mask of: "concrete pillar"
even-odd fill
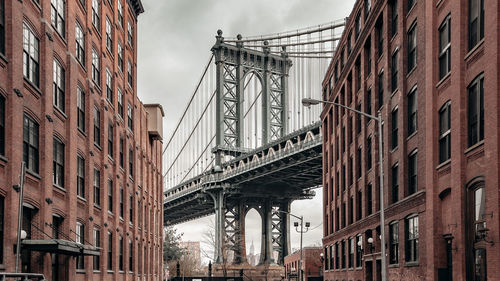
[[[237,264],[247,263],[246,252],[245,225],[246,209],[244,204],[241,200],[238,203],[238,217],[236,223],[237,232],[236,235],[236,243],[234,251],[234,263]]]
[[[272,207],[271,202],[268,198],[265,202],[262,212],[262,230],[261,249],[260,264],[270,264],[274,263],[272,255],[273,250],[272,241]]]
[[[281,234],[281,251],[278,262],[281,265],[285,264],[284,263],[284,257],[285,257],[291,253],[290,236],[290,214],[289,216],[291,201],[287,200],[280,203],[280,210],[287,213],[281,213],[281,217],[280,215],[281,220],[280,224],[281,228],[280,230]]]

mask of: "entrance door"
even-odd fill
[[[365,280],[368,281],[373,281],[373,270],[372,261],[366,261],[365,266]]]

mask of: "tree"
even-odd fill
[[[180,245],[181,239],[183,234],[178,234],[176,229],[172,227],[164,227],[163,257],[164,263],[167,264],[171,261],[176,261],[180,259],[183,254],[183,250]]]

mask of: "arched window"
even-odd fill
[[[485,190],[484,181],[478,181],[471,184],[468,188],[466,201],[467,205],[466,222],[467,245],[466,256],[468,268],[467,269],[467,280],[476,281],[481,281],[486,280],[486,243],[483,238],[485,234],[486,227],[485,214]]]

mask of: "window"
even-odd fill
[[[367,216],[372,214],[373,207],[372,194],[372,186],[370,182],[367,186],[366,191],[367,212]]]
[[[378,78],[378,105],[379,109],[383,106],[384,100],[384,93],[383,73],[384,75],[383,71],[379,73]]]
[[[129,272],[132,272],[133,270],[133,244],[131,240],[129,240],[129,263],[128,261],[129,268]]]
[[[53,152],[53,181],[54,185],[61,187],[64,187],[64,156],[65,154],[64,149],[64,145],[59,139],[55,138],[54,137]]]
[[[84,158],[79,155],[77,157],[77,196],[83,198],[85,198],[85,162]]]
[[[469,34],[469,50],[472,50],[478,43],[478,42],[484,38],[484,0],[469,0],[469,20],[468,24]]]
[[[109,52],[113,53],[113,27],[111,22],[109,18],[107,16],[106,19],[106,48],[107,48]]]
[[[407,56],[408,62],[407,61],[408,68],[408,73],[416,67],[417,61],[417,25],[416,23],[411,26],[409,31],[408,32],[408,58]]]
[[[94,144],[100,147],[101,143],[100,116],[100,112],[98,108],[96,107],[94,107],[94,119],[93,117],[94,125]]]
[[[439,139],[439,163],[442,163],[450,159],[451,155],[451,114],[451,103],[447,102],[439,111],[439,130],[440,134]]]
[[[362,235],[358,235],[356,239],[356,267],[362,267],[363,253],[362,242]]]
[[[406,238],[405,245],[405,257],[407,262],[418,262],[418,241],[419,235],[418,216],[414,216],[406,219],[406,225],[405,223],[406,228],[405,233]]]
[[[128,43],[130,47],[133,47],[133,28],[130,22],[127,22],[127,35]]]
[[[466,246],[467,280],[482,281],[486,281],[486,250],[483,238],[485,235],[484,231],[486,227],[485,216],[485,206],[486,198],[484,182],[478,182],[467,188],[466,200],[467,204],[466,209],[466,218],[467,222],[466,237]]]
[[[123,218],[124,216],[124,191],[122,187],[120,187],[119,192],[119,212],[120,218]]]
[[[391,65],[391,92],[393,92],[397,90],[398,86],[398,51],[395,51],[392,56]]]
[[[360,135],[362,130],[362,124],[361,119],[362,121],[362,116],[359,114],[357,114],[356,117],[356,129],[357,135]],[[362,111],[362,107],[361,104],[358,104],[356,108],[358,111]]]
[[[114,154],[113,151],[114,141],[113,132],[114,126],[113,128],[112,121],[109,121],[108,128],[108,154],[112,159]]]
[[[408,136],[412,135],[417,129],[417,88],[414,88],[408,95]]]
[[[137,209],[138,217],[138,227],[141,228],[142,226],[142,205],[140,200],[138,200],[137,207],[138,205]]]
[[[94,245],[95,247],[100,248],[101,246],[100,230],[98,229],[94,229],[93,231]],[[100,269],[100,255],[96,255],[94,256],[93,257],[93,270],[95,271],[99,271]]]
[[[408,157],[408,194],[410,195],[416,193],[418,189],[417,182],[417,152],[415,149]]]
[[[129,149],[128,161],[129,159],[129,177],[133,178],[134,174],[134,163],[133,165],[134,159],[134,154],[133,149],[131,146]]]
[[[370,170],[372,167],[372,139],[371,134],[367,139],[367,146],[366,150],[367,156],[366,162],[367,164],[367,170]]]
[[[119,163],[121,168],[125,167],[124,166],[124,141],[123,137],[120,137],[119,144]]]
[[[359,36],[361,32],[361,12],[358,12],[358,13],[355,20],[355,38],[356,40]]]
[[[118,53],[117,51],[118,57],[118,67],[119,69],[123,74],[124,70],[124,65],[123,52],[123,48],[120,42],[119,41],[117,46],[118,50]]]
[[[397,33],[398,29],[398,0],[393,0],[390,2],[391,18],[392,18],[391,23],[391,37],[392,37]]]
[[[449,15],[443,22],[439,28],[439,51],[440,49],[439,56],[439,79],[443,78],[450,72],[451,68],[451,18]]]
[[[355,64],[356,78],[356,91],[359,91],[361,88],[361,79],[362,81],[361,72],[361,62],[360,57],[358,57]]]
[[[366,63],[366,77],[371,73],[372,61],[371,41],[371,39],[369,36],[368,39],[366,41],[365,45]]]
[[[54,106],[64,113],[65,110],[65,71],[64,69],[59,62],[55,59],[53,61],[53,100]]]
[[[366,112],[371,115],[372,113],[372,97],[371,90],[370,88],[367,92],[366,97]],[[366,118],[367,122],[368,121],[372,119]]]
[[[348,215],[349,215],[348,219],[348,223],[349,225],[353,223],[354,215],[354,201],[353,196],[350,196],[348,204],[349,204],[348,209]],[[351,267],[351,264],[348,266]]]
[[[396,222],[392,222],[389,226],[389,264],[398,264],[399,262],[399,224],[396,220]]]
[[[133,130],[133,110],[131,105],[129,104],[128,103],[127,112],[127,119],[128,127],[132,132]]]
[[[119,116],[123,119],[123,95],[120,89],[118,87],[118,112]]]
[[[361,178],[362,174],[362,156],[361,158],[362,152],[362,148],[360,147],[358,147],[357,152],[357,177],[358,179]]]
[[[107,67],[106,69],[106,96],[107,100],[111,103],[113,103],[113,76],[111,72]]]
[[[349,268],[353,268],[354,266],[354,238],[349,238],[349,256],[348,260],[349,264]]]
[[[100,59],[99,55],[95,49],[92,49],[92,79],[97,86],[100,87]]]
[[[112,179],[108,179],[108,211],[112,213],[113,213],[113,181]]]
[[[101,202],[101,197],[100,178],[100,171],[98,168],[94,168],[94,205],[96,206],[100,206]]]
[[[133,195],[130,195],[129,198],[129,221],[132,225],[133,221],[133,206],[134,204]]]
[[[76,229],[75,234],[76,232],[76,237],[75,242],[79,244],[83,245],[85,240],[84,237],[84,226],[82,223],[78,222],[76,224]],[[85,266],[84,265],[84,256],[82,255],[78,255],[76,261],[76,269],[78,269],[83,270]]]
[[[121,236],[119,236],[119,271],[123,271],[124,269],[123,250],[124,252],[123,237]]]
[[[51,0],[51,21],[52,25],[57,32],[64,38],[65,36],[65,1],[63,0]]]
[[[484,139],[484,97],[483,90],[484,78],[482,74],[472,82],[468,88],[468,146],[470,147]]]
[[[6,101],[4,96],[0,95],[0,155],[5,155],[5,101]]]
[[[122,28],[123,26],[123,18],[124,20],[123,13],[123,8],[121,0],[118,0],[117,2],[118,20],[119,23]]]
[[[132,65],[129,59],[127,66],[127,70],[128,84],[132,89],[133,86],[133,76]]]
[[[376,40],[377,44],[378,57],[381,57],[383,53],[383,46],[384,42],[383,33],[383,22],[382,17],[380,17],[377,22],[375,27],[376,31],[377,41]]]
[[[371,0],[364,0],[364,13],[365,21],[368,16],[370,12],[371,8]]]
[[[399,180],[398,169],[398,165],[397,163],[392,167],[391,171],[392,179],[392,203],[396,203],[399,199]]]
[[[350,187],[353,183],[353,168],[354,170],[353,162],[353,158],[351,155],[349,158],[348,166],[349,164],[348,168],[349,176],[349,185]]]
[[[108,230],[108,244],[107,261],[107,270],[113,270],[113,237],[112,232],[109,232]]]
[[[92,0],[92,23],[99,33],[100,31],[100,0]]]
[[[84,66],[85,66],[85,37],[83,29],[80,24],[76,22],[75,34],[76,46],[76,57],[80,64]]]
[[[78,86],[77,89],[77,126],[80,131],[85,132],[85,94],[83,90]]]
[[[355,118],[351,115],[348,119],[348,127],[349,125],[348,138],[349,144],[352,144],[353,140],[353,118]]]
[[[390,148],[394,149],[397,148],[398,144],[398,108],[394,108],[391,114],[392,134],[392,147]]]
[[[4,239],[5,227],[4,229],[5,210],[4,199],[6,199],[2,196],[0,196],[0,264],[4,264],[4,254],[3,256],[4,248]]]
[[[32,118],[25,114],[24,113],[23,138],[23,160],[26,164],[26,169],[33,172],[38,174],[39,170],[39,126]]]
[[[342,48],[340,55],[341,71],[343,70],[344,66],[344,48]]]
[[[352,49],[352,30],[350,30],[347,39],[347,56],[349,57],[350,53],[351,55]]]
[[[23,25],[23,72],[24,78],[30,82],[37,87],[39,87],[39,40],[25,22]]]
[[[344,240],[342,241],[341,242],[341,249],[342,257],[341,266],[342,264],[341,268],[346,268],[346,241]]]
[[[4,0],[0,0],[0,53],[5,54],[5,7]]]
[[[336,243],[335,246],[335,268],[338,269],[340,268],[340,260],[339,247],[339,243]]]

